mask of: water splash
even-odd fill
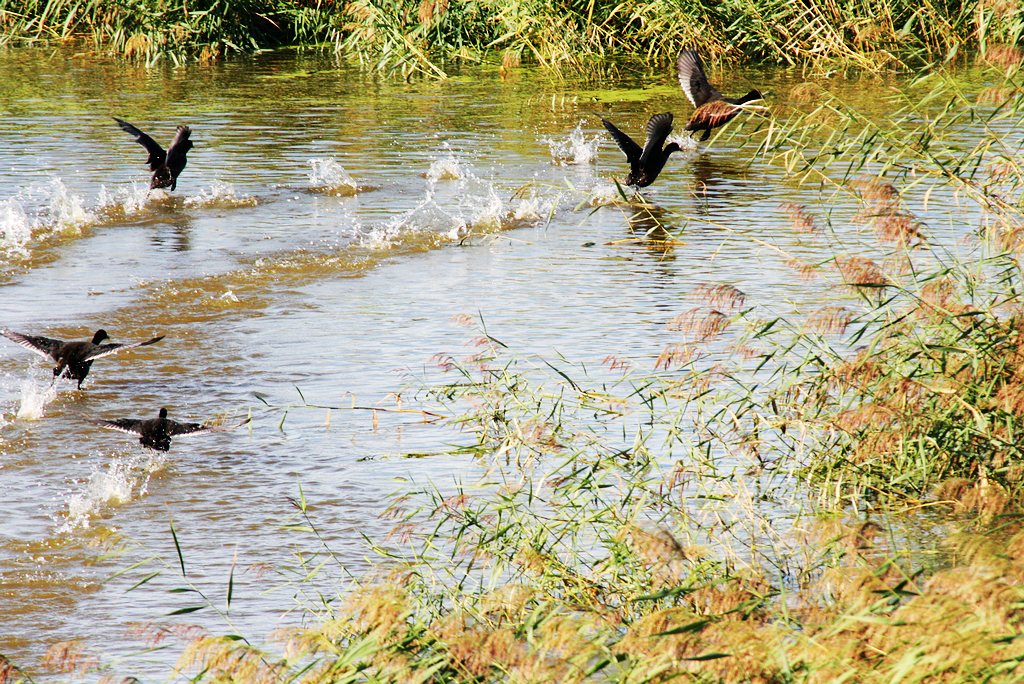
[[[30,379],[26,379],[21,383],[20,404],[16,415],[17,419],[30,421],[42,419],[45,407],[57,397],[57,383],[52,383],[42,389]]]
[[[183,203],[186,207],[195,208],[233,208],[255,206],[259,203],[256,197],[249,195],[238,195],[233,185],[222,181],[215,181],[208,190],[201,190],[198,195],[186,197]]]
[[[69,233],[81,233],[81,228],[97,220],[96,213],[88,209],[83,198],[71,192],[60,178],[53,178],[47,183],[27,186],[14,196],[0,202],[0,250],[12,256],[28,256],[33,237]]]
[[[432,161],[428,171],[423,174],[426,179],[432,183],[443,181],[461,180],[467,177],[467,175],[458,159],[451,152],[448,155]]]
[[[519,199],[515,204],[511,213],[510,218],[517,223],[523,224],[539,222],[549,215],[558,203],[558,199],[548,199],[537,196]]]
[[[685,135],[681,137],[670,137],[666,140],[666,144],[674,142],[679,146],[681,151],[688,152],[696,150],[700,147],[700,143],[696,137],[688,135]]]
[[[628,187],[624,186],[619,187],[612,183],[602,182],[590,189],[586,200],[586,204],[592,207],[604,206],[622,203],[625,201],[622,196],[623,192],[627,193],[627,197],[630,191]]]
[[[455,187],[448,187],[442,194],[431,180],[428,184],[423,199],[412,209],[373,228],[360,231],[356,237],[362,244],[374,247],[385,247],[414,236],[428,237],[440,241],[457,241],[474,232],[481,233],[495,232],[534,224],[540,221],[556,207],[560,197],[547,198],[531,194],[522,196],[518,190],[510,199],[504,199],[492,182],[477,178],[470,169],[462,167],[463,177]]]
[[[14,198],[0,202],[0,247],[6,252],[23,256],[28,256],[28,251],[25,246],[31,238],[32,232],[32,222],[21,203]]]
[[[150,205],[151,196],[148,186],[137,182],[131,186],[120,188],[114,192],[109,191],[105,186],[101,187],[98,197],[98,212],[109,219],[116,220],[123,219],[139,215]]]
[[[348,173],[340,163],[335,160],[326,158],[315,158],[308,161],[311,168],[309,175],[310,190],[330,195],[347,196],[355,195],[360,191],[360,187],[353,177]]]
[[[598,135],[588,139],[583,132],[583,122],[581,121],[571,133],[567,140],[549,139],[544,141],[548,143],[553,165],[585,165],[595,163],[602,137]]]
[[[68,533],[91,526],[91,521],[108,510],[140,498],[146,495],[152,475],[162,469],[166,462],[166,454],[154,455],[147,453],[113,458],[105,467],[96,467],[78,491],[67,494],[67,512],[63,522],[57,526],[57,533]]]
[[[50,183],[51,189],[49,200],[49,205],[42,214],[55,232],[80,232],[82,227],[97,221],[97,215],[85,207],[83,198],[71,192],[60,178],[53,178]]]

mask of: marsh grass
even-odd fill
[[[489,61],[499,63],[501,76],[523,63],[539,64],[556,70],[594,71],[610,56],[630,56],[667,67],[682,46],[694,46],[715,59],[750,60],[809,67],[825,72],[841,69],[899,69],[952,60],[967,50],[985,62],[1016,69],[1023,58],[1018,48],[1024,28],[1018,0],[943,3],[878,0],[865,5],[824,2],[796,3],[756,0],[729,3],[683,2],[676,0],[565,0],[555,3],[532,0],[474,0],[460,3],[446,0],[245,0],[178,3],[53,0],[3,0],[0,4],[0,29],[6,41],[66,40],[88,36],[96,46],[133,59],[155,60],[213,59],[225,53],[256,50],[281,45],[325,45],[368,66],[409,76],[446,77],[452,63]]]
[[[263,681],[651,681],[683,676],[702,681],[878,681],[990,680],[1011,682],[1020,672],[1019,630],[1024,528],[1018,515],[998,515],[981,530],[970,521],[952,522],[938,562],[908,552],[903,530],[927,522],[921,511],[906,511],[902,525],[885,516],[817,515],[784,472],[794,461],[772,463],[749,450],[725,450],[741,436],[729,412],[721,412],[722,398],[737,412],[743,404],[705,383],[699,363],[661,375],[591,373],[564,361],[525,359],[494,343],[483,354],[451,366],[452,381],[426,389],[428,403],[446,407],[461,432],[471,438],[458,450],[474,453],[486,472],[477,482],[404,489],[388,513],[395,521],[396,537],[374,545],[387,564],[314,626],[279,631],[282,653],[270,657],[232,639],[195,638],[185,661],[213,678],[253,677],[259,662],[273,662]],[[702,430],[690,431],[678,417],[697,417]]]
[[[3,42],[30,43],[45,41],[67,42],[87,38],[95,49],[113,52],[129,59],[153,63],[162,60],[180,63],[190,59],[205,61],[219,58],[229,52],[247,52],[297,41],[311,42],[329,33],[329,19],[324,11],[333,3],[317,0],[284,3],[267,0],[204,0],[175,3],[153,2],[109,2],[101,0],[72,1],[64,0],[3,0],[0,4],[0,26]]]

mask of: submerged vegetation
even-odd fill
[[[499,59],[505,69],[527,61],[557,68],[586,68],[609,56],[640,56],[664,65],[684,46],[693,46],[710,57],[816,67],[824,71],[840,68],[901,68],[950,60],[967,53],[1002,62],[1021,62],[1020,42],[1024,36],[1024,14],[1017,0],[975,0],[964,3],[922,3],[905,0],[880,0],[870,3],[793,3],[758,0],[724,3],[642,0],[538,2],[531,0],[298,0],[200,0],[191,2],[68,0],[0,0],[0,41],[60,41],[87,37],[96,48],[144,61],[214,59],[228,52],[243,52],[285,45],[323,45],[374,67],[444,76],[447,62]]]

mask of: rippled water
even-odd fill
[[[383,537],[390,525],[377,517],[398,484],[411,476],[444,484],[473,475],[470,458],[403,458],[404,454],[442,449],[452,436],[411,414],[308,408],[299,404],[397,408],[396,393],[433,369],[435,354],[469,355],[473,333],[457,317],[483,318],[490,333],[521,354],[559,355],[597,368],[611,354],[646,369],[678,335],[665,323],[694,305],[687,295],[702,283],[728,283],[745,291],[752,303],[786,310],[792,302],[820,302],[830,286],[798,280],[774,245],[809,262],[829,256],[827,238],[794,232],[784,202],[818,202],[818,189],[799,186],[728,138],[676,154],[648,196],[686,222],[685,245],[665,246],[638,238],[649,226],[621,207],[590,208],[617,193],[609,177],[625,172],[623,160],[591,112],[600,110],[637,137],[652,111],[690,112],[670,73],[628,71],[611,83],[559,81],[525,69],[504,80],[486,67],[438,84],[379,80],[320,57],[284,52],[212,66],[146,70],[48,52],[0,50],[0,270],[5,328],[60,338],[84,338],[103,326],[117,343],[166,334],[161,343],[97,361],[81,393],[69,382],[50,389],[50,369],[30,352],[0,339],[0,652],[29,665],[56,640],[85,639],[110,660],[153,645],[145,624],[197,600],[169,590],[183,585],[170,525],[176,532],[190,580],[211,596],[223,597],[233,567],[235,589],[229,618],[206,611],[168,620],[261,637],[295,622],[297,555],[318,548],[310,535],[290,530],[301,489],[323,534],[353,576],[368,568],[363,535]],[[169,454],[153,455],[127,435],[95,428],[90,418],[152,417],[162,405],[181,421],[253,416],[251,427],[176,441]],[[192,124],[195,146],[175,193],[146,192],[145,153],[110,117],[124,117],[166,145],[178,123]],[[126,661],[123,674],[166,673],[181,644]],[[756,83],[782,94],[796,81],[790,74],[732,73],[737,93]],[[858,210],[849,196],[832,199],[833,228],[855,242],[860,228],[843,221]],[[130,592],[145,570],[102,582],[114,573],[151,556],[162,574]],[[947,221],[930,226],[933,237],[957,245],[959,229]],[[318,587],[333,592],[346,573],[333,569]],[[861,97],[858,83],[835,82],[829,88]],[[756,120],[732,123],[753,130]]]

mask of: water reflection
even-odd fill
[[[692,158],[690,163],[692,176],[691,194],[696,199],[696,211],[702,215],[710,215],[718,208],[729,203],[730,195],[736,188],[736,180],[746,180],[748,173],[748,166],[739,164],[730,158],[723,159],[720,154],[705,151]]]
[[[185,252],[191,249],[190,233],[191,229],[191,221],[186,217],[180,217],[177,221],[170,223],[161,223],[151,237],[151,243],[155,247],[176,252]]]

